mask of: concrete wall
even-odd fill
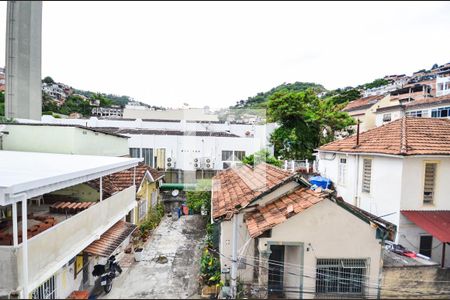
[[[368,259],[369,267],[368,274],[371,284],[378,282],[380,267],[381,246],[375,235],[375,230],[366,223],[329,200],[324,200],[303,212],[298,214],[272,229],[272,237],[268,238],[259,238],[259,251],[269,250],[270,243],[276,243],[280,244],[287,243],[302,243],[304,248],[303,257],[303,263],[304,273],[301,277],[303,288],[308,291],[315,291],[316,262],[317,258],[338,258],[361,259]],[[367,295],[376,296],[376,289],[370,288],[366,291]],[[302,297],[307,299],[315,297],[313,293],[304,293]],[[300,266],[300,260],[296,262]]]
[[[404,159],[402,191],[401,204],[401,208],[404,210],[450,210],[450,203],[448,195],[450,195],[450,186],[449,182],[450,168],[450,157],[409,157]],[[428,204],[423,205],[424,174],[425,172],[425,162],[434,162],[438,163],[436,176],[434,202],[432,205]]]
[[[212,158],[213,165],[213,169],[217,170],[221,170],[223,165],[222,156],[222,150],[234,150],[245,151],[247,156],[261,149],[261,141],[257,138],[231,137],[217,137],[183,136],[167,135],[163,136],[159,135],[130,135],[129,144],[129,148],[166,148],[165,154],[166,158],[171,157],[175,159],[175,168],[185,170],[194,170],[194,158],[208,157]]]
[[[5,129],[10,133],[3,136],[3,150],[38,152],[70,154],[97,155],[106,156],[123,156],[129,154],[127,138],[123,138],[73,127],[51,126],[15,125],[7,124]]]
[[[240,264],[242,268],[238,268],[238,277],[241,282],[251,282],[253,279],[253,265],[256,265],[256,261],[253,259],[255,250],[254,245],[254,239],[251,238],[248,232],[246,225],[243,221],[244,214],[237,214],[238,222],[238,254],[244,256],[247,265]],[[220,237],[219,250],[224,256],[220,257],[221,269],[231,268],[231,260],[227,258],[232,256],[231,242],[232,240],[232,220],[228,221],[224,221],[220,223]]]
[[[123,118],[155,119],[170,120],[187,120],[210,121],[218,121],[218,116],[214,114],[207,114],[204,109],[199,109],[195,108],[191,109],[181,109],[161,110],[139,109],[125,108],[123,114]]]
[[[7,5],[6,46],[6,74],[5,113],[6,117],[27,119],[40,120],[42,112],[41,67],[42,4],[42,1],[9,1]]]
[[[331,179],[335,186],[338,194],[346,201],[378,216],[384,215],[397,212],[396,214],[384,217],[384,219],[395,224],[399,225],[399,219],[400,201],[402,193],[403,159],[397,158],[377,156],[345,154],[325,154],[319,154],[320,161],[319,164],[319,172],[325,177]],[[363,160],[364,158],[372,159],[372,168],[371,189],[370,193],[362,192],[362,182]],[[338,185],[338,167],[340,158],[347,158],[347,171],[345,185]]]
[[[0,246],[0,274],[3,274],[0,278],[0,297],[6,296],[8,298],[11,292],[18,287],[18,283],[17,264],[16,265],[17,258],[13,247],[5,246]]]
[[[413,299],[446,299],[450,298],[450,292],[448,283],[450,280],[450,270],[431,266],[425,266],[421,267],[383,267],[383,277],[381,291],[381,298],[402,299],[408,298]]]

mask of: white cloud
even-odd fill
[[[43,2],[43,76],[47,75],[78,88],[129,95],[149,104],[169,106],[178,106],[187,101],[193,106],[227,106],[284,82],[305,81],[321,83],[328,89],[360,84],[391,73],[409,73],[436,63],[444,63],[450,60],[450,41],[447,37],[450,26],[450,5],[444,2],[346,3],[322,2],[206,2]],[[4,1],[0,6],[1,18],[5,19],[6,7]],[[4,21],[0,21],[0,32],[4,35]],[[4,49],[4,38],[0,37],[0,49]],[[4,54],[0,55],[0,65],[4,64]]]

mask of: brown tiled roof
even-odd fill
[[[362,98],[349,102],[345,108],[342,110],[346,111],[350,111],[367,108],[371,106],[386,96],[384,95],[374,95],[376,96],[371,96]]]
[[[332,142],[322,146],[317,150],[322,151],[340,152],[361,153],[374,153],[398,155],[450,155],[450,119],[428,118],[404,117],[384,125],[367,131],[360,134],[359,141],[359,145],[356,145],[356,135],[351,136],[344,139]]]
[[[213,179],[212,201],[213,205],[213,217],[218,218],[226,215],[238,206],[244,207],[257,198],[270,190],[287,182],[294,178],[294,174],[291,173],[269,164],[262,163],[253,168],[247,164],[240,167],[228,169],[224,171],[219,172]]]
[[[310,190],[309,188],[301,187],[293,192],[278,199],[273,202],[266,205],[249,214],[246,219],[246,224],[251,237],[254,238],[260,235],[265,231],[274,227],[277,225],[282,223],[292,216],[304,211],[326,198],[326,194]]]
[[[84,249],[84,252],[91,254],[105,257],[109,257],[120,245],[137,227],[136,225],[122,221],[119,221],[103,234],[101,235],[100,239],[93,242],[88,247]]]
[[[133,168],[126,170],[109,175],[103,177],[103,192],[106,197],[110,196],[129,187],[133,185]],[[155,181],[163,177],[164,175],[163,173],[145,164],[141,163],[136,167],[136,175],[135,179],[136,189],[138,189],[144,178],[146,172],[149,171],[149,172]],[[96,189],[99,189],[99,179],[95,179],[87,183],[88,184]]]
[[[434,97],[429,97],[414,101],[405,104],[405,108],[408,109],[423,107],[431,106],[432,105],[449,104],[450,102],[450,95],[444,95],[446,96]]]

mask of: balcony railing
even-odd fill
[[[118,221],[124,217],[135,205],[135,187],[132,186],[96,204],[61,223],[28,240],[28,290],[30,291],[35,288],[43,281],[52,275],[71,259],[74,257]],[[22,261],[23,249],[21,244],[15,250],[13,246],[6,246],[0,247],[0,261],[1,265],[0,270],[5,276],[0,277],[0,287],[15,289],[22,284]],[[17,272],[17,276],[10,276],[9,270]]]

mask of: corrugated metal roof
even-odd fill
[[[450,211],[401,211],[402,214],[412,222],[432,235],[439,240],[444,243],[450,242]]]
[[[84,252],[91,254],[105,257],[109,257],[123,242],[126,238],[132,234],[132,233],[137,227],[136,225],[122,221],[119,221],[114,225],[107,231],[101,235],[100,239],[93,242],[88,247],[84,249]]]

